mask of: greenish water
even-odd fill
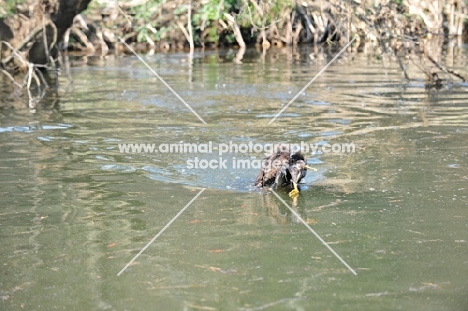
[[[333,65],[271,125],[267,124],[326,63],[310,62],[305,49],[293,58],[281,51],[271,52],[263,59],[250,50],[241,65],[232,63],[232,52],[196,54],[192,64],[184,54],[159,55],[145,59],[207,123],[203,125],[136,57],[91,59],[83,66],[77,58],[72,68],[73,85],[63,78],[58,97],[31,112],[25,99],[12,99],[5,87],[0,116],[0,310],[468,310],[468,84],[455,84],[437,91],[424,89],[423,82],[402,85],[398,66],[385,67],[372,57],[346,55]],[[357,273],[356,277],[292,215],[275,196],[251,188],[258,169],[231,169],[234,159],[261,160],[263,153],[224,153],[229,169],[187,169],[187,159],[217,160],[219,154],[120,153],[118,143],[230,143],[355,143],[355,153],[328,153],[308,154],[309,163],[319,171],[307,174],[296,205],[286,194],[290,189],[277,191]],[[166,231],[147,248],[119,277],[119,271],[203,188],[207,188]],[[466,75],[466,53],[453,60],[454,67]]]

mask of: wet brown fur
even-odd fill
[[[280,151],[282,150],[279,146],[277,152],[265,158],[262,162],[262,167],[255,181],[255,186],[260,187],[273,185],[273,187],[280,186],[286,186],[294,182],[299,183],[303,177],[305,177],[307,171],[306,167],[308,163],[300,151],[292,154],[287,151]],[[277,161],[276,163],[281,163],[281,165],[272,165]]]

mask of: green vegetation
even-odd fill
[[[8,16],[11,16],[17,13],[17,7],[25,3],[31,3],[31,1],[29,0],[3,0],[1,1],[2,5],[0,5],[0,18]]]
[[[157,48],[159,43],[170,44],[171,48],[180,48],[188,46],[191,40],[198,47],[211,46],[230,45],[239,40],[234,28],[238,28],[244,42],[257,43],[268,42],[279,46],[299,43],[316,42],[330,42],[358,35],[367,41],[375,41],[384,33],[380,30],[385,29],[386,35],[402,38],[417,33],[429,33],[436,34],[441,31],[450,36],[462,34],[467,7],[466,0],[447,1],[435,7],[432,0],[411,0],[375,1],[371,3],[356,1],[325,0],[321,1],[308,0],[299,2],[292,0],[215,0],[193,1],[159,0],[143,1],[139,4],[126,7],[125,2],[119,2],[120,7],[116,8],[114,2],[96,3],[85,13],[91,16],[98,16],[96,12],[113,10],[117,13],[105,20],[92,20],[98,25],[110,29],[129,41],[144,43]]]
[[[6,5],[0,7],[0,41],[1,72],[14,83],[21,87],[34,81],[38,86],[48,84],[41,76],[44,68],[55,68],[59,49],[82,50],[89,54],[97,53],[104,55],[113,49],[119,52],[128,52],[127,48],[120,42],[119,37],[140,52],[178,50],[237,45],[241,48],[232,61],[240,63],[247,44],[254,44],[265,51],[272,47],[281,47],[307,43],[340,46],[350,43],[350,51],[368,53],[397,61],[406,79],[410,80],[408,70],[410,62],[425,73],[429,85],[440,86],[445,80],[439,77],[440,73],[464,80],[461,76],[447,68],[440,62],[442,49],[434,48],[440,46],[450,37],[461,38],[466,20],[467,0],[444,0],[435,5],[433,0],[350,1],[334,0],[213,0],[133,0],[129,1],[99,0],[3,0]],[[18,71],[26,72],[29,78],[19,82],[14,79]],[[458,40],[456,44],[461,47],[462,41]]]

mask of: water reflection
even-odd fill
[[[366,309],[411,309],[466,310],[466,239],[468,106],[466,100],[467,84],[454,84],[440,90],[426,90],[422,82],[400,86],[400,72],[396,65],[383,66],[378,60],[357,54],[348,54],[323,75],[269,127],[267,123],[324,65],[319,52],[305,46],[302,50],[272,49],[261,58],[256,50],[246,50],[241,64],[232,64],[236,51],[210,51],[194,54],[191,64],[185,54],[164,54],[145,58],[208,124],[204,125],[134,57],[89,58],[88,66],[76,66],[81,59],[71,59],[72,87],[59,89],[60,98],[54,96],[31,112],[26,98],[12,98],[8,89],[2,88],[0,119],[0,193],[0,228],[2,268],[1,298],[7,309],[64,308],[97,309],[147,309],[157,305],[164,309],[259,309],[271,304],[278,309],[342,309],[354,304]],[[120,153],[118,143],[200,143],[205,141],[244,143],[354,143],[357,151],[351,154],[316,153],[307,155],[310,164],[318,167],[320,172],[307,174],[295,209],[359,274],[355,278],[272,196],[251,188],[258,169],[187,169],[187,161],[197,156],[207,160],[218,159],[218,154]],[[210,188],[118,279],[116,274],[202,187]],[[226,159],[258,160],[265,155],[254,153],[226,153]],[[454,67],[466,71],[466,56],[454,54]],[[285,190],[278,193],[292,204]]]

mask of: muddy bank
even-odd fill
[[[413,0],[400,3],[389,1],[375,1],[371,4],[359,0],[350,2],[330,0],[297,2],[288,0],[270,2],[248,0],[188,1],[133,0],[129,2],[78,0],[71,1],[59,0],[40,1],[36,0],[0,9],[1,66],[2,75],[19,89],[33,85],[43,89],[57,82],[56,76],[60,67],[60,52],[77,51],[88,54],[103,55],[114,52],[121,53],[130,53],[131,49],[141,53],[148,53],[234,46],[240,49],[234,61],[240,63],[246,45],[255,45],[263,51],[301,44],[313,44],[318,47],[331,47],[337,50],[352,41],[348,51],[372,54],[398,62],[407,81],[411,79],[407,72],[408,64],[417,62],[417,67],[425,74],[428,85],[438,87],[443,83],[442,74],[464,82],[465,78],[445,66],[442,59],[444,43],[450,38],[457,38],[451,47],[461,46],[467,9],[465,2],[457,0],[434,5],[433,1],[419,1]]]

